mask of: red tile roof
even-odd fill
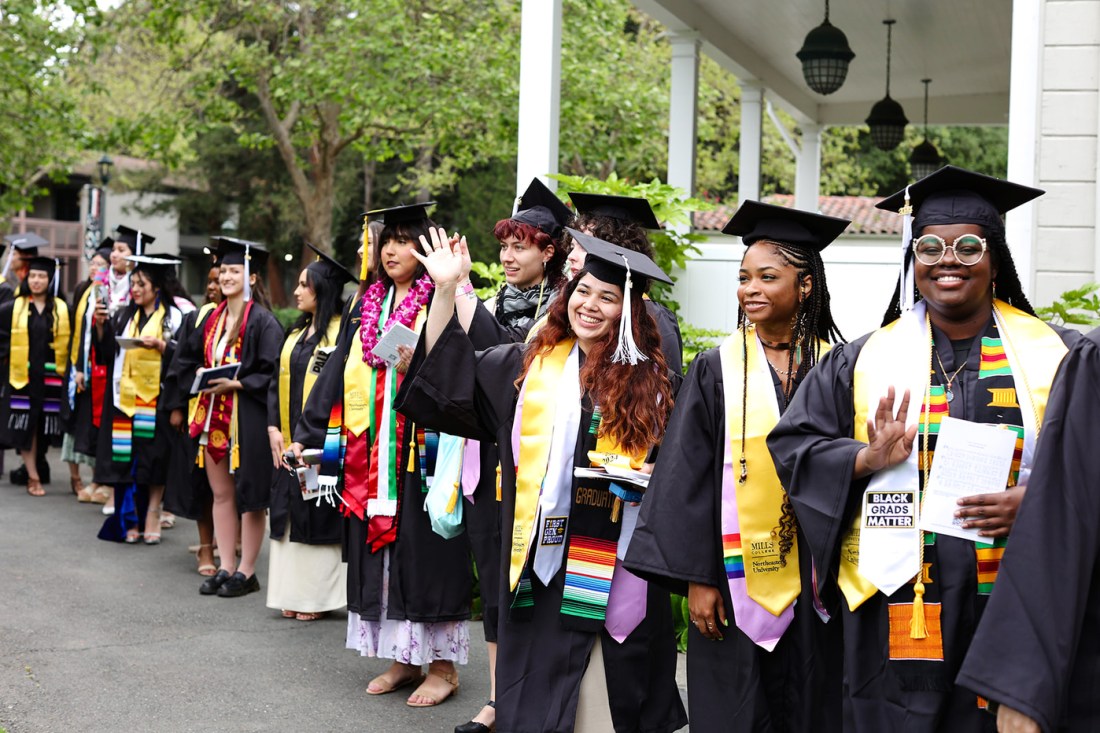
[[[866,235],[900,235],[902,226],[902,218],[896,214],[874,208],[880,198],[863,196],[820,196],[818,202],[818,212],[825,215],[852,220],[845,234]],[[696,213],[694,218],[695,230],[704,232],[719,231],[732,216],[737,207],[719,203],[714,210]],[[793,206],[795,196],[788,194],[777,194],[764,197],[763,202],[789,207]]]

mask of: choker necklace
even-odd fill
[[[789,350],[792,345],[788,342],[771,342],[766,340],[758,335],[758,338],[765,348],[776,350]]]

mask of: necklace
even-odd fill
[[[952,387],[953,382],[960,372],[966,366],[965,362],[949,376],[947,374],[941,359],[933,343],[933,352],[939,364],[942,373],[946,381],[945,390],[945,398],[948,403],[952,402],[954,398]]]
[[[789,350],[792,345],[788,342],[771,342],[758,337],[764,347],[775,350]]]

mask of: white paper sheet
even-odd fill
[[[378,342],[371,350],[375,356],[386,361],[391,367],[399,361],[398,346],[403,345],[415,348],[419,337],[415,332],[402,324],[396,323],[381,336]]]
[[[1017,438],[1016,432],[1001,427],[975,423],[946,416],[940,425],[932,466],[921,510],[919,525],[920,529],[971,540],[989,542],[988,538],[979,537],[979,529],[962,529],[963,520],[953,516],[959,508],[957,500],[964,497],[1005,491]]]

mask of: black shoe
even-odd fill
[[[230,574],[224,570],[219,570],[216,574],[207,578],[201,585],[199,591],[203,595],[212,595],[216,594],[224,583],[229,580]]]
[[[249,593],[259,591],[261,588],[258,580],[254,574],[247,578],[241,572],[236,572],[226,580],[217,591],[217,596],[226,598],[237,597],[245,595]]]
[[[21,465],[20,467],[11,471],[9,475],[12,484],[18,486],[25,486],[28,482],[28,473],[25,465]]]
[[[454,733],[492,733],[495,729],[495,724],[492,726],[488,726],[482,723],[470,720],[469,722],[459,725],[454,728]],[[491,700],[486,703],[486,705],[495,709],[495,701]]]

